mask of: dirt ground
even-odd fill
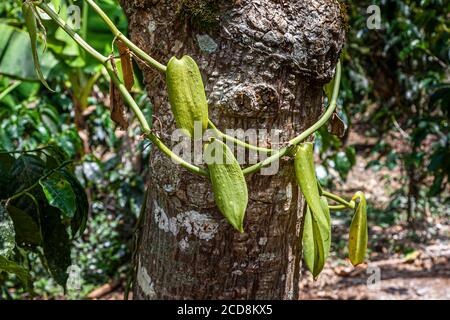
[[[301,283],[300,300],[338,299],[345,300],[361,300],[365,299],[374,300],[420,300],[429,299],[450,300],[450,245],[441,245],[426,246],[404,258],[395,258],[371,262],[367,265],[354,268],[347,262],[333,257],[328,263],[317,281],[313,281],[312,276],[305,271]],[[98,296],[94,299],[123,300],[123,291],[120,287],[109,293],[110,284],[101,288],[105,295]]]
[[[318,280],[313,282],[312,276],[304,269],[300,286],[300,300],[307,300],[329,299],[358,300],[366,299],[375,300],[392,300],[429,299],[450,300],[450,245],[446,237],[438,237],[426,245],[408,242],[408,246],[414,250],[407,254],[392,254],[388,252],[372,252],[368,258],[368,263],[354,268],[348,261],[338,258],[333,252]],[[100,287],[90,295],[90,299],[123,300],[123,291],[122,284],[114,283]],[[379,231],[376,227],[372,234],[379,232],[388,237],[394,237],[402,234],[403,226],[393,226]],[[449,236],[449,226],[441,228],[443,234]],[[405,242],[401,235],[399,241]]]
[[[440,245],[427,246],[412,253],[403,258],[394,258],[370,262],[366,265],[353,268],[348,262],[337,259],[333,259],[329,262],[317,281],[314,282],[309,274],[305,274],[301,284],[301,299],[371,299],[380,300],[403,299],[450,299],[450,267],[449,263],[450,253],[450,246],[439,244]]]
[[[441,244],[424,247],[405,258],[395,258],[371,262],[367,265],[354,268],[347,262],[333,257],[328,263],[317,281],[313,281],[312,276],[304,270],[300,296],[301,300],[337,299],[346,300],[362,300],[366,299],[373,300],[426,300],[431,299],[450,300],[450,246]],[[120,287],[108,293],[110,285],[106,285],[99,291],[106,290],[104,295],[98,296],[94,299],[123,300],[123,291]]]

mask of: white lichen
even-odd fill
[[[185,229],[188,234],[192,234],[198,237],[199,239],[208,241],[213,239],[218,230],[219,225],[214,219],[207,214],[202,214],[197,211],[192,210],[182,213],[178,214],[176,219],[179,226]]]
[[[285,204],[284,203],[284,208],[286,211],[290,209],[292,201],[293,196],[293,192],[292,183],[289,183],[286,187],[286,200],[287,200]]]
[[[156,24],[152,16],[149,17],[149,22],[147,28],[148,31],[150,35],[150,41],[153,42],[155,37],[155,32],[157,28]]]
[[[175,191],[175,186],[174,186],[170,184],[164,184],[163,187],[164,191],[168,193],[171,193]]]
[[[184,43],[178,40],[175,40],[174,43],[173,47],[171,48],[171,52],[176,53],[180,52],[184,45]]]
[[[232,271],[232,274],[238,276],[244,275],[242,274],[244,273],[240,270],[239,270]]]
[[[160,230],[172,233],[175,237],[179,233],[181,229],[184,229],[187,234],[195,236],[201,240],[209,241],[213,239],[215,234],[218,232],[219,225],[212,217],[207,214],[192,210],[181,213],[174,217],[169,218],[163,208],[154,200],[154,220]],[[185,237],[187,245],[187,238]]]
[[[149,33],[152,33],[156,31],[156,24],[154,20],[150,20],[148,24],[147,30],[148,28]]]
[[[265,246],[266,245],[268,240],[267,237],[263,237],[259,238],[258,244],[261,246]]]
[[[185,251],[189,248],[189,244],[188,239],[187,237],[184,237],[178,244],[181,251]]]
[[[200,34],[196,35],[196,36],[198,43],[200,49],[205,52],[209,54],[210,54],[216,51],[218,47],[217,43],[208,35],[207,34],[203,35],[198,35]]]
[[[174,226],[174,221],[168,217],[166,213],[162,207],[156,202],[158,201],[154,201],[154,217],[155,221],[158,226],[158,228],[166,232],[171,232],[175,235],[177,234],[176,229],[174,233],[174,231],[176,224],[176,222]]]
[[[147,298],[152,299],[156,298],[155,284],[154,283],[148,273],[146,268],[142,265],[140,260],[139,258],[139,263],[137,277],[137,282],[139,286],[144,293],[147,297]]]
[[[258,256],[258,257],[261,262],[268,262],[274,260],[276,257],[277,256],[273,253],[263,253]]]

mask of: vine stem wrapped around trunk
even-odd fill
[[[196,60],[202,73],[208,97],[210,117],[220,129],[246,129],[279,130],[281,145],[315,122],[322,113],[322,86],[332,79],[344,40],[344,31],[340,5],[337,0],[239,0],[171,0],[121,0],[129,21],[130,38],[153,57],[162,62],[167,62],[173,56],[190,55]],[[236,232],[225,220],[215,205],[211,185],[207,179],[193,175],[169,160],[156,149],[151,156],[148,198],[137,251],[134,299],[298,299],[301,258],[300,230],[304,207],[304,201],[297,187],[292,161],[285,157],[280,161],[278,171],[273,175],[253,174],[247,177],[249,199],[243,234]],[[154,105],[154,114],[162,122],[164,129],[160,137],[169,145],[175,124],[167,98],[164,75],[141,64],[147,89]],[[217,24],[208,23],[209,30],[198,29],[203,20],[217,13]],[[202,9],[189,19],[194,7],[202,5]],[[265,147],[279,148],[267,139]]]

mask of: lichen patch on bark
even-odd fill
[[[200,50],[208,54],[212,53],[216,51],[218,47],[217,43],[208,35],[206,34],[202,35],[198,34],[199,35],[196,35],[197,40]]]
[[[216,220],[211,217],[207,214],[201,213],[197,211],[192,210],[177,215],[177,221],[181,227],[185,229],[188,234],[193,234],[201,240],[209,241],[213,239],[218,230],[219,226]]]
[[[155,286],[151,278],[148,274],[147,270],[141,263],[140,259],[139,258],[139,263],[137,277],[137,282],[140,288],[146,295],[149,299],[152,299],[156,297]]]
[[[288,183],[288,185],[286,187],[286,194],[287,202],[285,204],[285,210],[289,210],[289,209],[291,205],[293,194],[292,183]]]
[[[208,241],[213,239],[218,230],[219,225],[218,225],[217,221],[205,213],[201,213],[194,210],[187,211],[179,214],[175,217],[169,217],[155,199],[153,204],[154,208],[154,216],[155,222],[161,230],[172,233],[176,237],[182,228],[188,235],[195,235],[198,239]],[[183,242],[180,246],[185,250],[188,246],[188,239],[184,237]]]
[[[189,238],[185,237],[180,241],[179,241],[178,245],[179,245],[180,250],[185,251],[189,248],[189,244],[188,239]]]

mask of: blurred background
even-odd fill
[[[366,193],[368,202],[369,232],[368,265],[354,269],[345,260],[347,253],[347,229],[351,216],[346,212],[334,213],[332,255],[319,280],[314,282],[306,272],[301,284],[302,298],[315,299],[450,299],[449,187],[450,157],[449,111],[450,105],[450,3],[444,0],[378,1],[340,1],[348,24],[347,44],[342,55],[343,77],[339,102],[339,114],[347,126],[345,135],[341,140],[324,128],[317,134],[316,145],[320,159],[317,174],[323,184],[349,198],[359,189]],[[118,130],[109,115],[109,80],[97,63],[84,54],[64,32],[47,26],[47,50],[41,62],[44,75],[56,93],[51,93],[38,81],[31,56],[29,40],[19,2],[10,0],[0,2],[0,151],[31,150],[43,145],[56,144],[76,161],[75,174],[87,192],[89,203],[89,219],[85,233],[73,243],[72,258],[80,269],[81,289],[75,296],[64,295],[61,287],[48,275],[37,256],[28,254],[28,263],[33,265],[34,299],[66,299],[71,298],[122,299],[131,265],[133,230],[143,200],[148,170],[148,156],[152,149],[140,136],[138,124],[133,122],[127,131]],[[60,15],[67,17],[67,8],[74,3],[81,7],[81,22],[79,34],[105,56],[111,53],[112,35],[100,19],[82,3],[75,1],[60,1]],[[25,299],[32,298],[15,276],[0,272],[0,299]],[[124,34],[127,30],[127,21],[119,5],[112,0],[98,2]],[[135,68],[137,80],[132,92],[150,120],[153,107],[140,83],[139,69]],[[379,25],[368,23],[368,19],[377,12],[375,5],[380,9]],[[370,275],[382,279],[373,286],[366,285]]]

